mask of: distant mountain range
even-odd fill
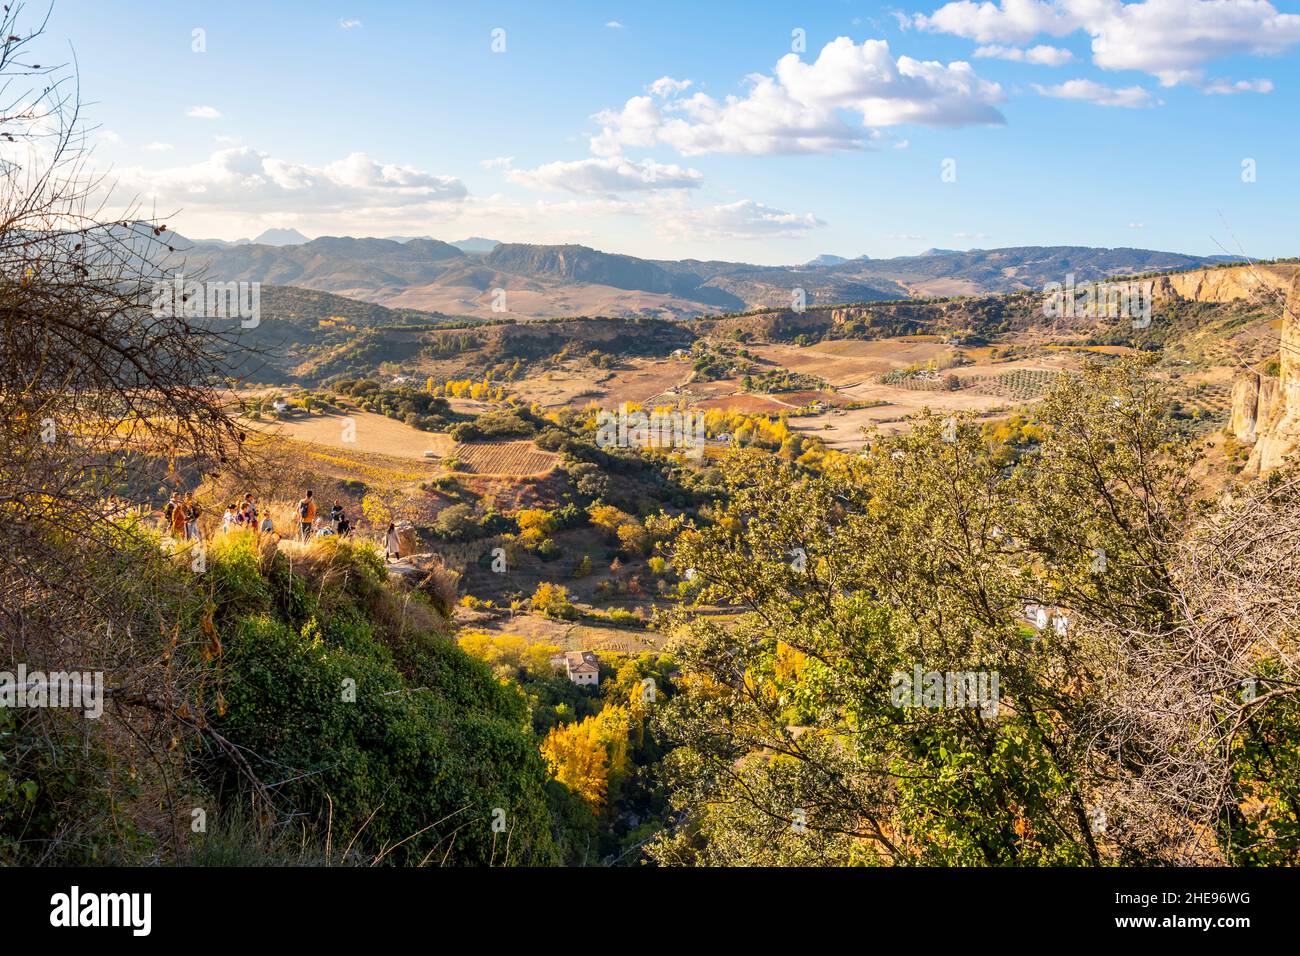
[[[309,242],[309,238],[295,229],[289,228],[272,228],[264,231],[253,239],[242,239],[231,241],[215,239],[201,240],[195,240],[197,244],[223,246],[239,246],[255,244],[277,246],[297,245]]]
[[[471,237],[466,239],[453,242],[452,244],[463,251],[469,253],[487,253],[491,252],[501,243],[497,240],[478,237]]]
[[[800,289],[808,306],[931,296],[972,295],[1034,289],[1072,276],[1081,282],[1128,274],[1196,268],[1235,260],[1225,256],[1203,257],[1141,249],[1062,246],[959,251],[934,249],[917,256],[876,259],[823,255],[802,266],[778,267],[719,261],[646,259],[579,246],[502,243],[477,237],[450,243],[427,237],[381,239],[327,236],[304,242],[294,230],[270,230],[253,242],[225,243],[172,239],[190,275],[201,269],[208,278],[262,282],[331,292],[392,307],[483,318],[531,318],[573,315],[650,315],[679,318],[697,314],[788,306]]]

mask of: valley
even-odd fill
[[[973,423],[1020,453],[1033,448],[1037,403],[1092,364],[1141,358],[1174,400],[1171,412],[1188,435],[1208,439],[1208,458],[1196,475],[1205,488],[1217,487],[1245,464],[1235,453],[1231,392],[1242,362],[1262,362],[1275,342],[1277,323],[1264,300],[1243,290],[1258,284],[1247,266],[1164,276],[1150,329],[1134,329],[1107,319],[1054,322],[1033,313],[1042,299],[1024,294],[831,307],[798,313],[783,309],[674,321],[652,318],[590,318],[460,325],[444,316],[428,327],[380,319],[353,338],[336,338],[326,358],[284,368],[307,384],[246,390],[231,395],[262,410],[254,429],[306,465],[303,481],[324,487],[358,519],[358,534],[378,534],[371,511],[406,522],[416,563],[437,560],[457,575],[457,623],[464,631],[549,647],[633,654],[662,648],[666,638],[654,622],[674,609],[686,581],[653,557],[645,524],[660,506],[689,513],[710,498],[715,463],[746,447],[822,469],[837,455],[855,455],[933,415]],[[702,462],[692,465],[676,450],[600,449],[594,442],[594,413],[624,407],[704,417],[709,438]],[[328,299],[293,319],[307,327],[328,323],[342,300]],[[535,596],[542,585],[562,589],[565,612],[543,612]],[[485,435],[456,438],[459,423],[489,423]],[[1284,285],[1297,269],[1278,265],[1264,273]],[[618,513],[602,531],[592,523],[601,506]],[[492,572],[497,548],[507,571]]]
[[[540,914],[557,923],[557,869],[596,870],[610,891],[668,890],[664,927],[735,925],[712,895],[673,892],[702,879],[783,899],[779,880],[837,867],[844,900],[869,898],[898,922],[983,926],[1014,911],[1032,939],[1089,929],[1285,927],[1283,874],[1300,864],[1300,284],[1290,100],[1300,15],[1272,0],[935,0],[928,4],[368,4],[191,4],[58,0],[0,8],[0,372],[0,876],[17,931],[85,928],[180,948],[195,937],[196,901],[222,901],[215,940],[333,944],[427,928],[430,899],[494,931],[503,904],[535,948]],[[1202,874],[1191,895],[1160,874]]]

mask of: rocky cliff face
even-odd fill
[[[1197,270],[1160,276],[1155,279],[1152,294],[1154,300],[1178,298],[1194,301],[1226,303],[1238,299],[1254,301],[1273,296],[1287,289],[1294,282],[1297,272],[1295,265],[1260,265]]]
[[[1278,387],[1279,381],[1276,377],[1252,373],[1246,373],[1235,380],[1233,385],[1230,428],[1239,441],[1253,444],[1257,440],[1260,421],[1269,422],[1273,417],[1279,392]]]
[[[1249,474],[1264,473],[1280,466],[1300,447],[1300,270],[1292,273],[1285,294],[1280,342],[1280,372],[1277,378],[1250,373],[1238,378],[1233,388],[1232,431],[1240,440],[1255,443],[1246,468]]]

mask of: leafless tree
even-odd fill
[[[111,183],[93,170],[74,70],[40,64],[31,53],[44,25],[24,31],[23,4],[14,4],[0,16],[0,438],[0,667],[104,671],[112,692],[110,712],[94,729],[123,761],[107,772],[152,773],[167,788],[167,756],[182,735],[204,727],[195,662],[203,657],[182,646],[188,632],[173,615],[175,589],[191,587],[183,575],[150,573],[150,565],[178,558],[161,552],[150,522],[133,507],[162,484],[179,482],[238,459],[242,436],[218,385],[238,342],[239,322],[192,321],[181,310],[153,308],[157,285],[170,280],[177,265],[166,224],[140,216],[136,202],[114,212]],[[58,741],[79,718],[46,710],[24,713],[28,738],[44,742],[45,748],[11,755],[19,760],[68,760]]]

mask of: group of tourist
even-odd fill
[[[308,489],[297,507],[299,517],[298,538],[303,541],[322,536],[347,536],[353,529],[341,503],[336,501],[324,519],[319,517],[313,491]],[[174,538],[187,541],[199,539],[198,519],[203,509],[191,493],[173,493],[163,509],[164,530]],[[270,512],[259,510],[254,494],[249,492],[239,501],[228,504],[221,522],[222,532],[253,530],[263,534],[274,534],[276,530]]]
[[[309,488],[298,504],[299,524],[299,538],[304,541],[312,537],[331,536],[348,536],[352,529],[340,502],[335,501],[330,511],[323,521],[319,518],[313,491]]]
[[[163,509],[164,527],[172,537],[182,540],[194,540],[199,538],[198,518],[203,510],[191,492],[182,496],[174,492]]]
[[[222,522],[222,531],[253,530],[269,534],[274,533],[274,523],[269,512],[263,515],[259,524],[259,510],[256,505],[255,496],[250,492],[245,495],[242,501],[228,504]]]

